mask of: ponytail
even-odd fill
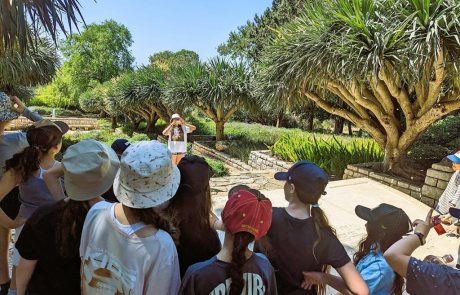
[[[40,168],[40,158],[41,152],[39,148],[35,146],[30,146],[25,148],[22,152],[16,154],[10,159],[5,162],[5,171],[13,170],[20,179],[20,183],[27,181],[32,174]]]
[[[180,231],[173,222],[170,217],[165,214],[161,211],[155,208],[137,209],[139,208],[131,208],[123,206],[126,210],[127,209],[136,217],[142,222],[147,225],[152,225],[169,233],[173,239],[177,246],[179,243]]]
[[[245,283],[242,270],[243,267],[246,262],[246,256],[245,256],[248,246],[255,238],[253,235],[247,232],[239,232],[234,234],[234,238],[232,256],[232,260],[230,270],[230,274],[231,282],[229,295],[240,295],[244,288]]]

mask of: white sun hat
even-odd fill
[[[171,158],[171,154],[166,145],[162,144],[157,141],[143,141],[131,145],[124,153],[121,159],[121,168],[114,181],[114,192],[118,200],[124,205],[131,208],[151,208],[159,206],[172,198],[175,194],[179,186],[180,180],[180,173],[178,168],[172,164]]]
[[[171,118],[172,119],[180,119],[181,118],[179,114],[176,113],[172,115]]]

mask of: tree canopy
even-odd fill
[[[413,176],[404,166],[404,159],[408,149],[418,136],[432,124],[450,112],[460,109],[458,78],[460,43],[458,37],[460,29],[460,1],[456,0],[413,0],[409,1],[389,0],[382,1],[366,0],[326,0],[309,3],[303,15],[280,29],[276,39],[266,50],[263,63],[259,68],[261,74],[259,87],[271,103],[298,97],[310,100],[329,113],[343,117],[369,133],[385,151],[384,169],[393,171],[407,177]],[[337,97],[343,105],[336,103],[331,97]]]

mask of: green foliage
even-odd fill
[[[226,176],[229,174],[229,170],[228,169],[222,161],[216,160],[208,157],[204,157],[207,163],[208,163],[212,170],[214,174],[214,177],[221,177]]]
[[[81,117],[83,114],[78,110],[74,110],[62,108],[55,108],[43,106],[30,106],[29,109],[33,111],[38,113],[43,116],[51,116],[54,108],[56,116],[75,117]]]
[[[183,49],[177,52],[168,51],[164,51],[156,53],[149,57],[150,64],[155,67],[157,67],[165,71],[169,71],[174,69],[185,64],[195,63],[199,63],[199,56],[196,52],[189,50]]]
[[[83,140],[90,139],[94,139],[104,143],[110,146],[116,139],[123,138],[127,139],[131,142],[144,141],[148,141],[150,140],[148,136],[144,134],[138,134],[131,137],[125,134],[121,133],[114,133],[112,130],[104,129],[102,130],[94,131],[78,133],[78,132],[74,133],[70,133],[65,135],[63,141],[63,150],[70,146]]]
[[[90,85],[91,80],[102,83],[120,75],[124,71],[131,70],[134,59],[129,49],[133,42],[131,34],[126,27],[112,20],[108,20],[100,24],[93,24],[89,25],[79,34],[73,34],[66,40],[62,48],[63,53],[70,70],[70,74],[73,84],[82,92],[86,91]]]
[[[341,177],[345,168],[349,164],[376,162],[382,161],[384,156],[383,152],[377,144],[372,139],[354,139],[353,141],[346,143],[334,137],[327,139],[314,136],[305,135],[303,136],[285,136],[274,144],[270,149],[273,154],[285,160],[293,162],[301,160],[308,160],[317,164],[324,169],[330,174],[339,177]]]

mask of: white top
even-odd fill
[[[442,214],[447,214],[449,210],[449,208],[453,205],[454,207],[459,200],[460,196],[460,171],[455,171],[442,195],[440,196],[438,204],[436,209]]]
[[[187,151],[187,134],[190,133],[190,128],[184,125],[183,124],[182,128],[178,127],[172,127],[168,136],[168,147],[172,154],[173,153],[186,153]]]
[[[180,286],[180,277],[178,257],[175,245],[170,235],[166,232],[159,229],[154,235],[141,238],[134,235],[128,235],[115,224],[111,217],[111,209],[116,205],[106,202],[99,202],[90,209],[84,224],[80,246],[80,254],[82,261],[82,294],[92,295],[119,294],[139,295],[144,294],[178,294]]]

